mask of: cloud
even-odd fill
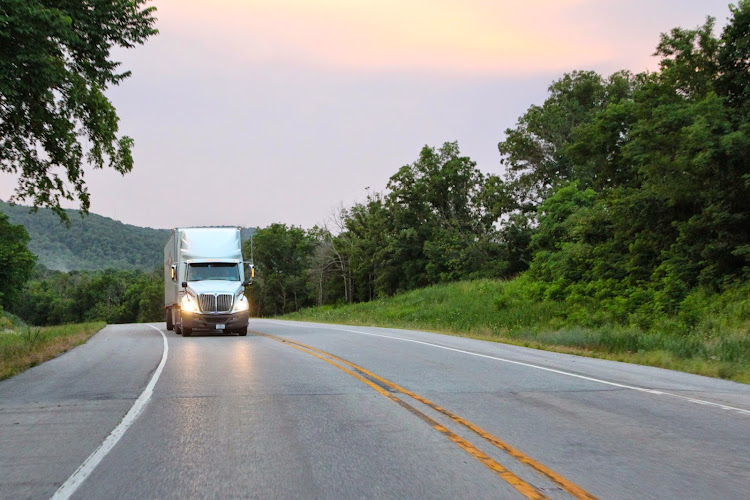
[[[160,21],[169,29],[179,30],[213,50],[217,57],[247,64],[285,61],[289,63],[360,72],[411,71],[475,75],[501,75],[556,71],[583,64],[594,64],[612,57],[612,49],[580,30],[570,29],[571,10],[586,4],[588,0],[528,0],[524,2],[508,1],[474,0],[461,2],[444,0],[266,0],[219,0],[209,3],[199,0],[166,0],[158,4]]]

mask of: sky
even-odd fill
[[[124,176],[110,170],[86,170],[85,179],[91,195],[91,211],[129,224],[160,228],[201,225],[265,226],[277,222],[305,227],[328,224],[335,210],[365,200],[368,192],[383,191],[391,174],[417,159],[421,148],[453,141],[486,173],[503,174],[497,144],[530,105],[544,103],[550,83],[572,70],[594,70],[605,75],[624,69],[636,72],[658,69],[657,61],[652,55],[661,34],[679,26],[689,28],[703,24],[709,14],[723,27],[729,15],[729,0],[261,0],[155,0],[160,34],[132,50],[115,49],[113,55],[132,76],[107,93],[120,114],[120,132],[135,139],[134,171]],[[6,200],[14,193],[15,177],[0,173],[0,198]]]

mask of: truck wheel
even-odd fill
[[[166,308],[166,326],[168,331],[170,331],[174,330],[174,327],[171,308]]]
[[[192,332],[192,328],[184,327],[182,329],[182,333],[183,337],[187,337],[191,336]]]
[[[248,330],[248,329],[246,326],[245,328],[241,328],[237,330],[239,336],[247,336]]]

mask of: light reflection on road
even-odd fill
[[[199,357],[201,353],[201,350],[196,340],[188,340],[182,347],[181,357],[182,365],[183,378],[191,380],[196,378],[196,374],[199,369]]]
[[[253,366],[253,347],[249,339],[243,338],[239,339],[227,339],[233,341],[231,361],[232,363],[232,372],[238,382],[246,384],[251,381],[251,377]]]

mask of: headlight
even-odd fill
[[[240,312],[249,310],[249,302],[244,295],[240,295],[236,298],[233,310],[233,312]]]
[[[199,312],[199,307],[197,301],[192,298],[188,293],[182,297],[181,302],[181,309],[186,312]]]

